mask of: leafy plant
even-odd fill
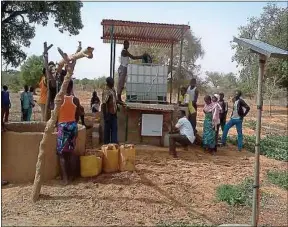
[[[216,199],[219,201],[223,201],[230,205],[234,206],[237,205],[247,206],[251,207],[252,205],[253,191],[253,179],[249,178],[245,178],[243,182],[239,184],[235,185],[225,184],[218,187],[217,186],[216,193]],[[266,198],[266,194],[264,194],[264,195],[261,199],[262,205]]]
[[[260,140],[260,154],[273,159],[284,161],[288,161],[288,146],[287,137],[283,136],[278,136],[275,135],[271,136],[267,136]],[[256,137],[254,136],[244,136],[243,144],[244,148],[253,153],[255,152],[255,143]],[[237,143],[237,137],[233,136],[232,137],[228,137],[228,141],[234,145],[238,144]]]
[[[234,185],[229,185],[223,184],[225,185],[220,185],[216,190],[216,194],[217,200],[226,202],[227,203],[230,205],[234,206],[237,205],[243,205],[245,202],[245,200],[241,191],[240,188]]]
[[[271,183],[283,188],[287,190],[288,190],[288,172],[286,171],[268,171],[267,174],[268,181],[271,182]]]

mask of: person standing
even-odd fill
[[[127,70],[130,58],[134,60],[141,59],[146,55],[136,56],[131,55],[128,50],[129,48],[129,42],[130,41],[126,40],[124,42],[124,47],[122,51],[121,52],[120,65],[118,69],[118,74],[119,76],[117,90],[117,96],[118,102],[122,104],[123,102],[121,97],[127,78]]]
[[[96,113],[99,112],[100,102],[100,100],[98,96],[97,97],[97,93],[95,90],[92,94],[92,96],[90,104],[91,109],[92,113]]]
[[[180,91],[179,104],[179,106],[183,106],[188,107],[188,119],[190,119],[195,112],[196,112],[194,108],[191,99],[190,101],[190,97],[189,94],[185,93],[187,92],[187,89],[184,87],[182,87]]]
[[[103,92],[102,95],[102,111],[104,119],[104,144],[114,143],[118,143],[118,133],[117,112],[117,105],[116,92],[114,88],[114,79],[110,77],[109,76],[106,80],[106,87]]]
[[[30,101],[28,87],[27,85],[24,86],[24,90],[21,94],[21,99],[20,97],[21,104],[22,120],[23,121],[28,121],[28,114],[30,106]]]
[[[9,109],[11,108],[10,95],[8,89],[9,88],[5,85],[4,84],[3,89],[1,92],[1,123],[3,127],[4,123],[4,122],[8,122],[9,114]]]
[[[195,136],[197,132],[196,128],[197,120],[197,102],[199,94],[198,90],[196,86],[196,79],[194,78],[192,78],[190,82],[190,85],[187,90],[187,94],[189,95],[189,99],[192,103],[193,108],[194,106],[195,112],[189,115],[189,118],[188,118],[193,128]]]
[[[205,116],[203,127],[203,137],[202,135],[203,147],[204,149],[208,149],[209,152],[216,152],[217,150],[217,143],[216,136],[217,126],[218,126],[220,122],[219,115],[220,111],[220,107],[217,103],[213,103],[211,97],[208,95],[204,97],[204,99],[205,105],[203,109]]]
[[[62,104],[59,111],[57,129],[58,129],[57,136],[57,153],[60,159],[60,164],[62,175],[63,182],[66,186],[70,177],[71,181],[76,175],[75,171],[75,167],[73,164],[73,158],[74,152],[76,145],[76,139],[78,134],[78,130],[77,121],[79,120],[80,110],[80,103],[79,99],[72,95],[73,83],[71,79],[68,85],[66,94],[63,99]]]
[[[175,126],[174,132],[178,131],[179,133],[174,134],[170,134],[169,139],[169,153],[175,158],[177,158],[176,145],[177,142],[185,147],[187,147],[195,142],[195,137],[193,129],[191,125],[191,124],[186,117],[186,114],[184,110],[181,110],[179,113],[179,119],[176,125]]]
[[[46,74],[46,70],[44,67],[42,71],[42,76],[39,84],[40,92],[40,96],[38,100],[38,103],[41,109],[41,121],[45,121],[45,109],[47,98],[47,85]]]
[[[29,89],[29,94],[28,92],[30,105],[28,111],[27,121],[31,121],[31,118],[33,111],[34,106],[35,108],[35,104],[33,96],[34,92],[34,88],[31,86]]]
[[[233,99],[233,110],[231,116],[231,118],[227,124],[225,125],[222,137],[222,141],[221,142],[224,147],[226,144],[227,136],[229,131],[231,127],[236,126],[238,137],[237,142],[238,140],[238,151],[241,151],[243,147],[243,142],[242,125],[244,117],[249,113],[250,109],[250,108],[246,103],[241,97],[242,96],[242,92],[238,90],[237,90]]]
[[[220,93],[219,95],[219,99],[218,103],[219,103],[222,109],[220,113],[220,124],[222,132],[223,134],[225,123],[226,125],[226,121],[228,110],[228,101],[227,103],[224,99],[224,93]]]

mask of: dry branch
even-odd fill
[[[43,174],[42,174],[44,158],[45,158],[45,151],[49,149],[50,144],[48,144],[48,137],[53,133],[55,125],[56,124],[60,107],[63,103],[64,95],[65,94],[70,80],[73,74],[75,66],[77,60],[84,57],[93,58],[93,50],[95,49],[90,47],[85,50],[77,53],[68,58],[66,53],[65,53],[58,47],[59,54],[63,57],[62,63],[67,65],[67,73],[65,77],[60,90],[57,94],[55,98],[55,105],[50,118],[46,125],[44,132],[43,137],[40,143],[39,150],[38,158],[36,166],[36,171],[34,181],[32,198],[33,202],[37,201],[39,197],[41,189],[42,179]]]
[[[59,50],[59,47],[58,50],[59,52],[63,58],[63,59],[59,61],[58,65],[57,72],[60,73],[66,62],[71,62],[69,61],[77,60],[81,58],[86,57],[89,59],[91,59],[93,58],[93,54],[94,48],[90,47],[85,48],[87,49],[77,52],[76,53],[69,56],[66,53],[62,52],[62,54]],[[77,51],[81,48],[82,50],[81,43],[80,41],[79,44]]]

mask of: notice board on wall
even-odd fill
[[[142,114],[142,120],[141,135],[144,136],[162,136],[163,120],[163,115],[161,114]]]

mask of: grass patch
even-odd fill
[[[268,171],[267,173],[267,177],[269,182],[278,186],[287,190],[288,190],[288,172],[286,171]]]
[[[286,136],[279,136],[275,135],[271,136],[267,136],[260,140],[260,154],[273,159],[284,161],[288,161],[288,140]],[[253,153],[255,152],[255,143],[256,137],[254,136],[244,136],[243,143],[243,147],[249,151]],[[233,145],[237,145],[237,137],[235,136],[231,136],[233,137],[228,137],[228,142],[232,143]]]
[[[218,186],[216,190],[216,197],[217,201],[221,201],[225,202],[229,205],[234,206],[240,205],[241,206],[247,206],[251,207],[252,205],[253,191],[253,179],[249,178],[245,178],[245,179],[242,183],[235,185],[226,184]],[[262,193],[261,200],[262,206],[266,200],[267,196],[265,196],[267,195]]]

